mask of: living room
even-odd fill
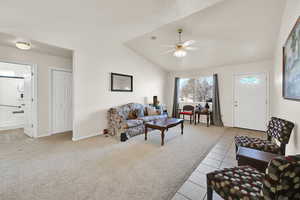
[[[37,99],[48,99],[48,68],[37,62],[48,60],[49,52],[43,57],[34,44],[44,44],[57,52],[67,52],[68,57],[60,58],[61,62],[46,64],[53,67],[65,65],[72,73],[72,116],[68,118],[72,125],[69,133],[49,134],[48,129],[37,129],[36,135],[29,137],[19,137],[18,133],[0,132],[1,156],[0,166],[1,172],[0,199],[174,199],[189,200],[209,198],[206,181],[207,166],[220,170],[224,168],[237,166],[235,144],[235,136],[265,137],[264,133],[254,126],[262,122],[267,130],[268,123],[273,116],[291,122],[295,125],[285,149],[285,155],[295,155],[300,153],[299,120],[299,98],[290,98],[283,94],[283,49],[299,17],[300,5],[299,0],[252,0],[240,1],[236,0],[146,1],[104,1],[90,0],[85,2],[65,0],[59,0],[39,2],[31,0],[24,2],[12,0],[0,2],[0,32],[18,38],[22,38],[23,45],[30,45],[31,49],[26,51],[15,48],[16,43],[21,41],[0,39],[0,61],[12,63],[30,63],[36,66],[38,72],[44,71],[44,75],[37,74],[41,89],[42,81],[46,82]],[[120,142],[121,133],[127,132],[121,129],[116,135],[112,133],[109,126],[109,110],[133,103],[145,106],[154,105],[153,96],[158,97],[160,114],[166,114],[170,117],[183,118],[179,114],[184,105],[191,105],[196,107],[200,102],[203,108],[208,102],[209,121],[216,113],[224,126],[206,125],[206,118],[200,115],[200,124],[195,119],[195,112],[184,121],[171,121],[170,124],[148,123],[142,120],[141,125],[150,127],[147,134],[144,129],[136,135],[126,135],[126,142]],[[254,118],[253,126],[245,129],[235,123],[243,118],[237,118],[235,96],[235,75],[263,74],[267,77],[265,86],[266,104],[258,99],[265,109],[265,122],[260,121],[259,107],[248,107],[245,116]],[[184,79],[197,79],[218,74],[218,84],[213,84],[214,92],[218,87],[218,95],[212,94],[202,102],[176,99],[175,78]],[[129,75],[131,87],[128,92],[112,91],[112,73]],[[50,101],[38,104],[37,127],[48,127]],[[181,58],[174,56],[175,51],[181,53],[181,41],[195,41]],[[26,54],[36,53],[40,59],[26,62]],[[220,191],[212,187],[214,199],[224,196]],[[15,49],[9,54],[6,48]],[[216,98],[220,109],[216,108]]]

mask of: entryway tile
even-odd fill
[[[213,192],[213,199],[216,200],[225,200],[215,192]]]
[[[225,155],[221,155],[213,152],[211,152],[205,157],[208,158],[221,161],[224,159]]]
[[[206,188],[206,174],[201,173],[196,170],[195,170],[189,178],[189,182],[190,181],[204,188],[205,190]]]
[[[179,193],[188,198],[191,200],[202,200],[204,197],[206,193],[206,190],[203,188],[189,181],[186,181],[183,186],[179,189],[178,193]]]
[[[229,168],[236,167],[237,165],[236,164],[232,164],[224,162],[222,163],[221,164],[220,169]]]
[[[216,160],[208,158],[206,158],[201,162],[204,164],[215,168],[219,168],[221,163],[221,161]]]
[[[226,155],[227,151],[221,150],[223,149],[213,148],[211,151],[211,152],[221,155],[225,156]]]
[[[201,163],[197,168],[196,170],[200,172],[201,173],[206,174],[213,171],[217,170],[217,168],[206,165]]]
[[[174,197],[173,196],[172,200],[190,200],[188,199],[182,195],[178,193],[176,193]]]
[[[213,200],[225,200],[215,192],[213,192]],[[203,200],[207,200],[207,193],[204,198],[203,199]]]
[[[232,157],[225,157],[223,161],[223,162],[233,164],[237,164],[237,161],[235,157],[234,158]]]

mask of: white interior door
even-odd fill
[[[23,100],[21,97],[21,93],[24,91],[19,91],[24,88],[24,79],[22,78],[14,78],[10,77],[0,76],[0,130],[5,130],[19,128],[23,128],[24,126],[24,113],[20,112],[22,111],[21,104],[23,104]]]
[[[33,117],[32,113],[33,103],[33,83],[32,74],[30,70],[28,72],[24,74],[24,100],[22,106],[22,107],[24,110],[24,133],[29,136],[32,137],[33,137]]]
[[[52,134],[55,133],[59,133],[69,131],[73,130],[72,129],[72,73],[66,71],[52,70],[52,113]]]
[[[264,73],[256,73],[258,74],[236,75],[235,78],[235,86],[234,109],[234,126],[237,127],[249,129],[260,130],[265,131],[266,129],[268,106],[268,90],[267,75]]]

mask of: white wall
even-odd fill
[[[200,69],[195,71],[177,72],[173,72],[169,73],[168,80],[168,97],[172,97],[168,99],[168,107],[171,112],[172,106],[174,86],[174,78],[177,77],[185,78],[186,77],[191,77],[210,76],[217,72],[219,80],[219,88],[222,119],[225,126],[233,126],[233,94],[234,87],[233,82],[233,76],[236,74],[240,74],[262,72],[266,72],[270,74],[273,64],[273,60],[269,59],[271,60],[267,60],[256,62],[237,65],[221,66],[222,67],[208,68]]]
[[[44,54],[32,51],[22,51],[12,47],[0,46],[0,61],[13,62],[28,64],[33,64],[37,65],[38,77],[38,122],[39,124],[38,137],[44,136],[49,134],[49,68],[52,67],[63,68],[67,68],[72,69],[72,58],[67,58],[49,55]]]
[[[156,66],[133,52],[122,44],[118,44],[112,44],[103,49],[96,47],[89,46],[88,49],[77,49],[74,53],[74,117],[73,140],[76,140],[97,134],[102,133],[103,129],[107,127],[107,110],[112,107],[132,102],[143,103],[152,103],[152,96],[157,95],[161,103],[164,103],[164,91],[166,76],[166,72]],[[133,92],[110,92],[110,73],[112,72],[133,75]]]
[[[300,102],[288,100],[283,99],[282,94],[282,48],[299,15],[300,11],[300,0],[287,0],[287,4],[283,15],[281,28],[277,46],[275,54],[275,61],[274,59],[275,65],[274,72],[273,93],[272,100],[273,98],[272,110],[272,114],[275,116],[290,120],[296,123],[296,126],[292,135],[289,143],[287,147],[287,154],[293,154],[300,153],[300,137],[299,133],[300,133],[299,127],[300,121]]]

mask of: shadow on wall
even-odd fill
[[[103,110],[98,110],[95,112],[90,113],[86,118],[80,120],[79,125],[75,126],[77,127],[77,134],[73,132],[73,138],[77,139],[81,139],[86,137],[98,135],[102,133],[103,131],[102,129],[106,128],[108,126],[107,123],[107,109],[101,109]]]
[[[149,100],[148,101],[148,97],[144,97],[144,104],[148,104]]]

